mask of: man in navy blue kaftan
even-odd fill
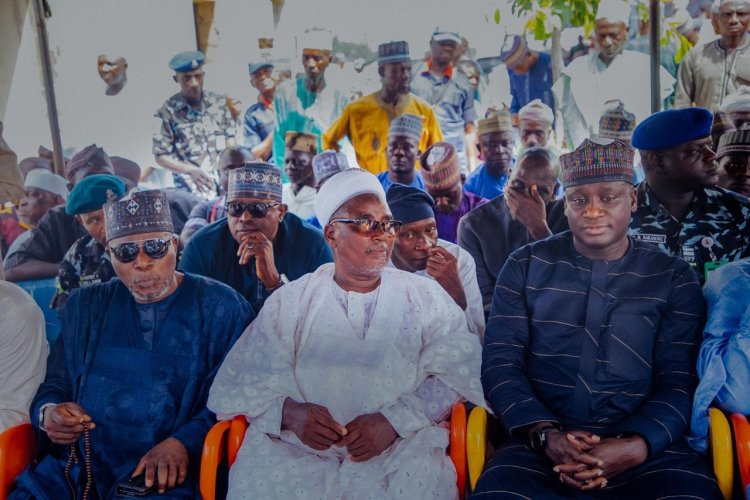
[[[79,460],[71,468],[69,476],[79,496],[89,478],[85,464],[91,463],[91,498],[113,498],[117,484],[145,471],[145,486],[153,486],[154,494],[167,491],[158,498],[196,498],[201,447],[206,434],[214,422],[214,415],[206,407],[207,395],[215,373],[229,349],[255,315],[243,297],[229,287],[211,279],[175,272],[176,243],[166,197],[162,191],[144,191],[104,206],[107,246],[118,279],[73,291],[61,314],[62,332],[49,357],[46,379],[39,389],[31,407],[32,422],[52,444],[49,452],[37,465],[21,474],[11,498],[57,499],[70,494],[64,468],[73,447]],[[84,422],[88,425],[89,447],[85,446]]]
[[[695,498],[708,499],[721,498],[714,479],[700,455],[691,451],[684,439],[690,419],[691,399],[696,382],[695,365],[705,307],[697,277],[686,262],[628,236],[628,223],[638,204],[633,184],[633,149],[619,141],[600,144],[587,139],[576,151],[561,157],[565,190],[565,211],[571,230],[520,248],[509,257],[498,278],[485,337],[481,375],[486,398],[512,438],[488,463],[471,498],[581,498]]]

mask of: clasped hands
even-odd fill
[[[306,445],[313,449],[321,451],[328,449],[332,446],[345,447],[354,462],[363,462],[379,455],[395,441],[397,434],[387,419],[380,412],[361,415],[344,426],[335,421],[328,410],[323,406],[311,403],[298,403],[287,397],[284,403],[281,429],[290,430]]]
[[[552,468],[559,476],[561,482],[570,487],[584,491],[605,488],[609,480],[626,471],[643,463],[648,455],[648,448],[644,439],[638,435],[622,438],[607,437],[602,438],[588,432],[579,430],[567,431],[550,430],[546,435],[547,443],[544,454],[556,465]]]

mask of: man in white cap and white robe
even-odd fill
[[[630,5],[622,0],[602,0],[599,5],[593,34],[594,48],[584,57],[577,58],[562,70],[562,74],[553,87],[563,120],[566,141],[568,149],[574,149],[595,132],[604,102],[614,99],[620,99],[628,110],[635,114],[636,120],[640,122],[651,114],[650,103],[650,60],[648,55],[623,49],[628,35],[628,26],[631,9]],[[672,91],[674,79],[663,66],[660,70],[660,96],[663,101]]]
[[[469,332],[463,312],[436,281],[387,267],[400,223],[393,220],[381,185],[372,174],[354,168],[334,175],[322,186],[314,206],[335,261],[281,288],[269,298],[256,321],[244,333],[227,356],[210,391],[208,407],[222,420],[244,415],[251,424],[229,476],[229,498],[395,498],[456,499],[456,474],[446,452],[449,431],[442,424],[454,403],[463,398],[484,406],[484,400],[479,380],[480,346],[477,337]]]

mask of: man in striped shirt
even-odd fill
[[[620,141],[586,139],[575,152],[561,157],[566,213],[571,230],[525,246],[512,254],[498,276],[483,351],[482,380],[486,398],[512,439],[488,462],[473,498],[557,498],[601,497],[634,498],[647,492],[647,497],[720,498],[716,483],[701,457],[691,451],[683,439],[690,419],[691,398],[696,384],[695,364],[705,309],[697,277],[685,261],[661,252],[657,247],[628,237],[628,225],[637,205],[633,182],[633,150]]]

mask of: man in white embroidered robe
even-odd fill
[[[307,499],[380,498],[456,498],[455,470],[446,454],[448,430],[442,422],[460,397],[484,405],[479,379],[480,347],[476,336],[469,333],[463,312],[434,280],[386,267],[400,223],[392,220],[381,185],[372,174],[356,169],[337,173],[322,186],[314,209],[334,254],[334,263],[321,266],[318,270],[280,288],[268,300],[256,321],[248,328],[227,357],[211,389],[208,406],[221,420],[244,414],[251,423],[229,478],[229,498],[303,498]]]

